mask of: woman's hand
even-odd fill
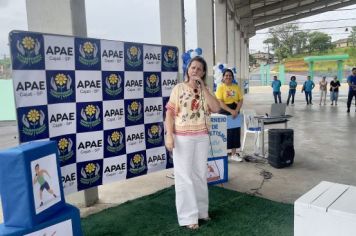
[[[205,86],[204,81],[198,76],[191,76],[190,79],[192,79],[194,81],[199,83],[202,88],[206,87]]]
[[[174,147],[174,139],[172,134],[167,134],[165,138],[165,145],[168,150],[168,151],[172,152]]]
[[[230,114],[231,114],[233,119],[235,119],[237,117],[238,113],[238,111],[236,110],[231,109]]]

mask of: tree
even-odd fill
[[[267,46],[271,45],[271,49],[275,52],[276,56],[278,54],[277,58],[282,59],[288,57],[288,56],[293,54],[296,49],[296,39],[297,41],[296,33],[298,32],[299,28],[298,24],[292,23],[288,23],[286,24],[280,25],[269,29],[269,37],[263,42],[268,45]]]
[[[308,38],[309,36],[307,32],[302,31],[295,33],[295,53],[298,54],[302,53],[306,48],[307,50],[308,44]]]
[[[331,49],[333,48],[333,44],[331,42],[331,36],[322,32],[320,32],[316,31],[316,32],[309,33],[309,50],[312,51],[317,51],[322,52],[328,50],[326,49]]]
[[[250,54],[249,55],[249,65],[251,66],[256,64],[256,60],[255,57]]]
[[[349,38],[348,36],[349,42],[350,42],[352,46],[356,46],[356,26],[354,26],[353,25],[352,30],[350,33]]]

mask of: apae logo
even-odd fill
[[[146,168],[145,164],[144,163],[144,156],[141,154],[135,154],[130,160],[130,167],[131,167],[129,171],[133,174],[138,174],[145,170]]]
[[[163,65],[168,68],[173,68],[177,67],[177,60],[176,62],[177,57],[176,52],[174,50],[170,49],[168,49],[168,50],[164,52],[164,56]]]
[[[99,62],[98,51],[98,47],[96,43],[93,43],[89,41],[87,41],[83,43],[85,44],[80,44],[79,47],[79,53],[80,53],[79,57],[79,61],[83,64],[87,66],[91,66],[96,64]]]
[[[71,138],[63,138],[58,141],[57,145],[60,161],[60,162],[64,162],[68,160],[74,156],[73,146],[73,142]]]
[[[18,50],[17,58],[20,62],[29,66],[32,65],[39,63],[42,59],[42,55],[40,53],[41,46],[40,41],[36,38],[30,36],[26,36],[21,39],[23,40],[17,40],[16,44],[17,52]]]
[[[73,94],[73,90],[71,87],[73,80],[69,74],[67,75],[66,75],[62,73],[55,74],[57,75],[51,77],[50,82],[51,87],[50,92],[50,94],[54,97],[58,99],[64,99],[72,95]]]
[[[82,167],[80,172],[81,174],[80,182],[83,184],[90,185],[100,179],[100,173],[99,175],[100,167],[100,166],[97,162],[96,164],[92,163],[88,163],[85,167],[85,168]]]
[[[31,136],[35,136],[40,134],[44,132],[47,128],[45,124],[44,125],[45,116],[44,112],[42,110],[32,109],[26,114],[23,114],[22,118],[23,130],[22,130],[25,135]]]
[[[160,89],[159,84],[160,80],[159,82],[159,78],[156,74],[152,74],[146,78],[146,82],[147,86],[146,88],[146,92],[153,94],[158,92]]]
[[[136,101],[132,101],[131,104],[129,104],[127,108],[128,114],[127,118],[131,121],[137,121],[141,119],[143,115],[142,112],[142,104],[140,102]]]
[[[124,161],[123,163],[119,163],[115,165],[107,166],[104,171],[104,174],[107,176],[114,176],[116,174],[123,174],[125,172],[126,168],[126,164]]]
[[[107,136],[107,140],[108,144],[107,149],[109,152],[116,153],[120,151],[124,147],[123,136],[124,136],[122,132],[120,131],[114,131],[109,135]]]
[[[80,124],[85,127],[88,128],[92,128],[100,124],[101,123],[100,114],[100,110],[99,106],[95,106],[90,104],[83,108],[81,110],[81,117]]]
[[[163,138],[162,135],[162,130],[161,126],[157,125],[153,125],[148,129],[147,133],[149,137],[148,136],[147,142],[151,144],[157,144],[161,143]]]
[[[131,66],[132,67],[136,67],[143,63],[140,57],[142,53],[140,48],[139,48],[135,46],[131,46],[131,47],[127,49],[127,64]]]
[[[120,85],[122,81],[122,79],[120,75],[118,74],[119,75],[114,74],[110,74],[110,75],[105,77],[105,85],[106,83],[105,91],[108,95],[113,96],[115,96],[121,93],[122,91],[122,89]]]

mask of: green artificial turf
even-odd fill
[[[99,236],[110,235],[116,236],[121,235],[212,235],[222,236],[224,235],[245,236],[284,236],[293,235],[293,205],[289,204],[280,203],[218,187],[209,187],[210,206],[209,211],[212,220],[208,222],[200,222],[200,228],[195,231],[188,230],[178,225],[175,207],[175,199],[174,186],[155,193],[120,205],[82,219],[82,229],[85,236],[95,235]]]

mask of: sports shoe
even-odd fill
[[[347,111],[347,113],[350,113],[350,108],[348,108]]]
[[[243,160],[239,155],[235,154],[231,156],[231,160],[235,161],[240,162]]]

